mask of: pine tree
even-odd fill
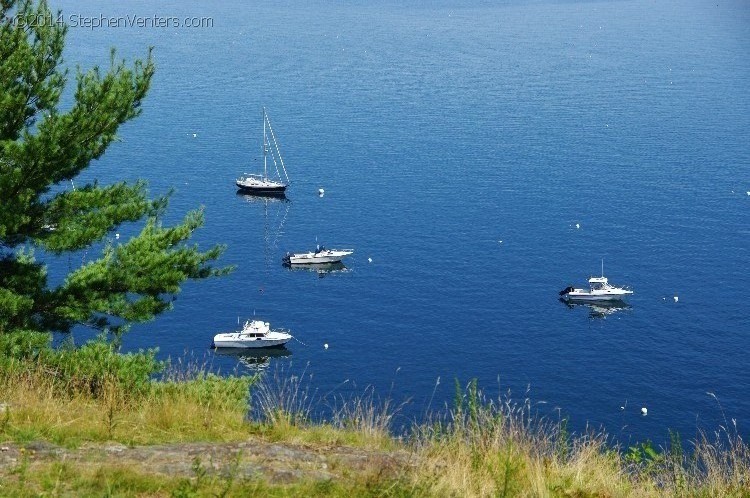
[[[0,335],[20,331],[69,331],[77,324],[121,333],[130,323],[147,321],[170,308],[182,282],[226,273],[211,265],[224,249],[217,245],[204,252],[186,244],[192,232],[204,223],[201,210],[188,213],[181,225],[163,228],[158,219],[167,207],[167,196],[150,200],[145,182],[100,185],[96,182],[70,189],[72,180],[103,154],[116,137],[119,126],[139,115],[155,69],[150,50],[146,59],[129,66],[112,52],[110,67],[105,71],[97,67],[87,72],[76,71],[74,102],[66,113],[59,110],[60,99],[69,75],[62,65],[62,56],[67,29],[43,0],[0,0]],[[102,256],[71,271],[58,287],[49,286],[46,263],[34,258],[34,251],[55,255],[71,254],[103,245]],[[117,227],[126,222],[140,222],[143,227],[140,234],[122,243],[111,238]]]

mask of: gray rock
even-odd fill
[[[199,461],[201,469],[210,475],[225,478],[231,476],[280,484],[308,481],[336,481],[360,472],[375,472],[396,477],[411,463],[413,456],[403,451],[388,452],[350,447],[312,448],[297,444],[273,443],[252,439],[244,442],[224,443],[181,443],[128,447],[117,442],[99,443],[90,443],[75,449],[65,449],[46,442],[35,442],[27,444],[23,450],[13,443],[4,443],[0,452],[0,471],[13,467],[22,451],[32,452],[34,460],[52,461],[64,458],[72,465],[100,465],[104,463],[135,466],[149,473],[190,478],[195,477],[195,463]]]

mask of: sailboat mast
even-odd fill
[[[277,176],[281,177],[276,160],[278,156],[278,160],[282,167],[287,183],[289,183],[289,179],[281,153],[272,126],[270,122],[270,118],[266,115],[266,122],[268,130],[270,137],[268,145],[271,150],[272,157],[276,170]],[[273,140],[273,144],[269,143]],[[271,145],[274,147],[271,149]]]
[[[262,108],[263,130],[263,148],[264,170],[264,174],[263,179],[266,180],[268,176],[267,173],[267,144],[266,121],[266,114],[265,107]]]

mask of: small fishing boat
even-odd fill
[[[321,246],[317,246],[316,251],[312,252],[296,253],[287,253],[283,260],[284,265],[303,265],[329,263],[339,263],[345,257],[354,253],[353,249],[329,249]]]
[[[242,330],[238,332],[221,333],[214,336],[213,343],[213,347],[218,348],[263,348],[282,347],[293,338],[289,331],[281,329],[272,330],[269,323],[259,320],[247,320]]]
[[[262,108],[263,130],[263,141],[262,145],[263,153],[263,164],[264,166],[262,174],[245,174],[236,179],[236,186],[244,193],[250,193],[260,195],[284,195],[286,189],[289,184],[289,179],[271,123],[265,108]],[[268,159],[270,155],[276,174],[275,178],[269,177],[268,170]],[[282,179],[282,170],[284,178]]]
[[[569,301],[608,301],[621,300],[628,296],[633,294],[633,291],[626,287],[610,284],[604,275],[603,266],[603,259],[602,262],[602,276],[598,277],[591,276],[588,281],[589,289],[585,289],[569,286],[558,293],[562,299]]]

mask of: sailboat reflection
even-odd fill
[[[265,370],[270,366],[271,358],[281,358],[290,356],[292,352],[284,347],[279,347],[275,348],[266,348],[251,350],[239,350],[235,348],[217,348],[213,351],[218,355],[237,358],[238,363],[250,370],[258,372]]]
[[[346,267],[340,260],[339,262],[329,263],[321,263],[301,265],[296,265],[284,264],[285,267],[291,271],[310,272],[317,273],[318,277],[322,278],[330,274],[337,273],[345,273],[351,271],[350,269]]]
[[[253,203],[258,202],[290,202],[285,193],[256,193],[250,194],[242,190],[238,190],[236,194],[238,198],[242,198],[247,202]]]
[[[558,299],[569,308],[573,309],[577,307],[584,307],[589,309],[589,318],[593,319],[606,318],[607,316],[632,309],[632,306],[621,300],[603,301],[598,302],[584,301],[573,301],[562,299]]]
[[[278,244],[283,234],[283,229],[290,209],[291,201],[286,197],[284,193],[254,193],[250,194],[239,191],[236,196],[248,202],[248,203],[262,205],[263,209],[263,218],[264,260],[266,269],[271,269],[272,252],[278,248]]]

